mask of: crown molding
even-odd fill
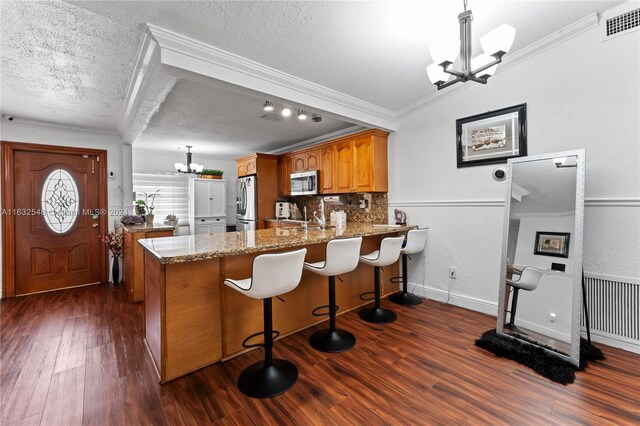
[[[392,111],[309,81],[294,76],[243,57],[174,32],[148,23],[147,30],[158,44],[161,52],[161,60],[162,64],[176,67],[278,97],[339,115],[362,124],[389,130],[396,130],[396,113]]]
[[[281,148],[272,151],[266,152],[269,154],[278,154],[318,144],[345,136],[346,136],[362,131],[366,129],[365,127],[356,125],[347,128],[323,135],[309,139]]]
[[[135,60],[133,71],[129,80],[126,94],[122,106],[118,123],[118,130],[122,135],[125,142],[132,143],[133,136],[131,131],[134,125],[139,110],[144,100],[152,80],[160,65],[160,54],[157,42],[152,37],[150,31],[145,30],[142,41]]]
[[[562,29],[543,38],[515,52],[506,55],[497,70],[496,75],[551,48],[567,41],[587,31],[597,27],[599,23],[598,15],[593,13],[567,26]],[[398,111],[396,119],[400,120],[473,86],[473,85],[461,84],[445,90],[436,92]]]

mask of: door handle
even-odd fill
[[[97,223],[93,223],[92,226],[94,228],[98,228],[99,226],[99,224]]]

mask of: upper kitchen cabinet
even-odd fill
[[[257,173],[256,156],[251,154],[250,156],[244,157],[237,160],[237,176],[240,177],[255,174]]]
[[[320,155],[319,189],[321,193],[331,194],[336,192],[335,187],[335,182],[333,168],[334,170],[334,150],[333,145],[324,145],[319,149]]]
[[[197,218],[200,217],[218,217],[226,215],[226,181],[222,180],[198,179],[193,179],[192,182],[193,188],[193,195],[192,199],[193,205],[193,216]]]
[[[370,130],[341,140],[333,144],[334,152],[333,163],[333,193],[362,192],[388,192],[387,139],[388,133],[377,130]],[[330,193],[325,188],[324,193]]]
[[[290,176],[292,172],[293,168],[293,155],[282,155],[278,160],[278,192],[279,196],[290,196],[291,192],[291,183]]]
[[[346,140],[333,145],[334,157],[334,164],[332,168],[333,172],[333,178],[334,182],[333,189],[333,193],[346,193],[353,192],[353,140]],[[322,171],[326,173],[327,169]]]
[[[293,164],[293,168],[291,173],[296,173],[306,171],[315,170],[319,170],[320,158],[320,151],[316,149],[311,150],[307,150],[299,153],[293,154],[292,159]]]
[[[278,163],[279,183],[278,190],[280,196],[290,196],[290,174],[311,170],[319,170],[319,192],[323,194],[337,194],[363,192],[388,192],[387,141],[388,133],[383,131],[374,129],[347,136],[296,152],[287,153],[280,156]]]

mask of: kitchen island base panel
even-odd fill
[[[222,346],[220,290],[220,282],[216,281],[220,275],[220,259],[213,259],[190,263],[161,265],[157,259],[145,252],[145,338],[162,382],[168,381],[216,362],[222,358]]]
[[[178,263],[161,264],[160,259],[145,249],[145,336],[148,347],[163,383],[224,359],[230,358],[246,351],[241,342],[248,336],[263,330],[261,301],[248,298],[223,284],[224,279],[251,276],[253,259],[259,254],[284,252],[291,249],[255,253]],[[278,331],[284,336],[322,322],[311,313],[315,307],[328,304],[325,277],[304,270],[301,282],[295,290],[282,296],[285,302],[273,299],[273,329]],[[370,291],[374,276],[373,267],[361,263],[355,271],[340,276],[336,281],[336,304],[340,307],[338,315],[367,303],[359,299],[362,293]],[[382,295],[387,295],[398,290],[397,286],[390,282],[390,278],[399,274],[398,262],[381,270]],[[325,259],[326,242],[306,246],[308,250],[306,261],[315,262]],[[378,248],[384,235],[372,235],[363,238],[361,253],[368,253]]]

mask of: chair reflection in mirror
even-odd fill
[[[537,288],[544,274],[542,271],[532,267],[526,267],[520,270],[512,266],[507,270],[513,274],[511,278],[506,279],[506,284],[513,288],[509,323],[505,324],[505,328],[510,329],[511,331],[526,335],[528,334],[515,325],[515,321],[517,306],[519,290],[532,291]],[[513,277],[515,274],[516,278]]]

